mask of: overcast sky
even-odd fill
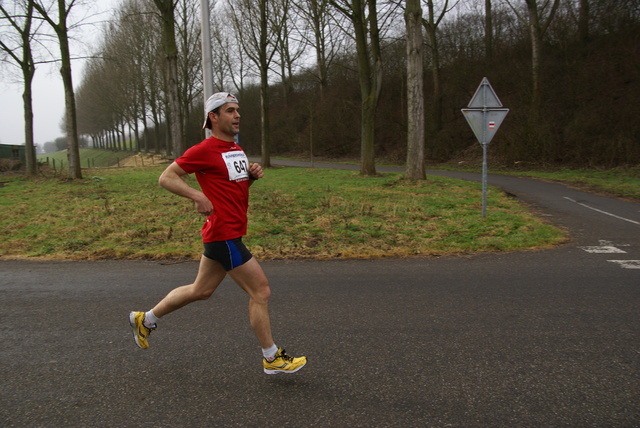
[[[34,109],[34,141],[40,150],[45,142],[52,141],[65,134],[59,129],[64,113],[64,90],[57,64],[48,65],[44,64],[37,67],[32,88]],[[24,110],[22,97],[23,85],[18,79],[20,75],[15,66],[9,71],[9,65],[1,64],[0,72],[0,144],[24,144]],[[121,0],[102,0],[97,2],[91,2],[91,11],[76,16],[87,16],[86,20],[97,24],[84,26],[77,32],[73,33],[73,37],[85,41],[84,45],[73,43],[71,47],[72,55],[79,56],[88,54],[95,48],[101,37],[102,30],[99,22],[106,20],[112,15],[113,8],[119,4]],[[85,60],[74,60],[72,66],[74,88],[78,87],[81,81],[82,71]],[[56,45],[56,53],[60,52]]]

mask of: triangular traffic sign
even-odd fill
[[[481,144],[489,144],[509,111],[509,108],[503,108],[497,109],[461,109],[462,113],[472,129],[476,137]]]
[[[477,89],[468,106],[470,108],[487,108],[502,107],[502,104],[496,94],[486,77],[484,77],[481,83]]]

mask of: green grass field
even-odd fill
[[[460,254],[491,251],[513,251],[554,246],[566,240],[563,232],[535,217],[525,206],[494,188],[489,189],[487,218],[481,218],[481,184],[433,176],[422,182],[408,182],[396,173],[364,178],[354,172],[323,169],[273,168],[252,187],[247,242],[255,256],[261,259],[403,257]],[[182,259],[198,258],[201,252],[200,233],[203,218],[195,212],[191,203],[167,192],[156,183],[164,165],[152,166],[131,152],[81,149],[81,164],[97,166],[83,170],[84,179],[68,181],[60,162],[66,163],[66,151],[39,156],[40,161],[56,159],[57,167],[34,179],[9,174],[0,177],[0,258],[102,259],[123,258]],[[609,170],[599,170],[489,171],[557,181],[611,195],[640,201],[640,167]],[[190,184],[197,187],[195,179],[189,178]]]
[[[410,182],[402,179],[401,174],[386,174],[380,177],[365,178],[352,171],[294,168],[275,168],[266,170],[266,177],[252,185],[247,244],[258,259],[406,257],[544,248],[556,245],[565,239],[564,233],[533,216],[521,203],[492,188],[489,192],[487,218],[481,218],[481,190],[479,184],[431,176],[424,182]],[[203,217],[196,213],[192,203],[162,189],[156,181],[164,166],[140,168],[91,169],[83,171],[84,179],[69,181],[62,177],[29,179],[21,176],[5,176],[0,191],[0,257],[7,258],[104,259],[134,258],[168,259],[197,258],[201,252],[200,233]],[[197,186],[195,179],[189,177],[189,184]]]

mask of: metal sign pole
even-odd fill
[[[480,142],[482,149],[483,156],[482,165],[482,218],[486,218],[487,192],[487,155],[486,132],[486,128],[484,125],[482,128],[482,138]],[[486,109],[487,105],[487,101],[486,86],[483,81],[479,88],[481,90],[482,100],[482,122],[485,123],[488,121],[486,119],[487,113]]]
[[[488,174],[487,151],[487,126],[483,126],[483,135],[481,143],[483,152],[482,173],[482,218],[486,217],[487,196]],[[481,84],[482,88],[483,98],[483,123],[487,125],[487,92],[488,88],[484,81]],[[488,84],[488,80],[486,83]]]
[[[469,103],[468,108],[461,110],[482,147],[483,152],[482,173],[482,218],[486,217],[488,169],[487,166],[487,147],[497,130],[509,111],[510,110],[502,107],[502,105],[486,77],[482,81],[476,92]]]
[[[482,144],[483,153],[482,172],[482,217],[484,218],[486,217],[487,197],[487,183],[488,179],[487,164],[487,144]]]

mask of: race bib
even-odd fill
[[[222,153],[223,160],[224,160],[227,168],[230,181],[235,181],[249,178],[249,163],[248,159],[246,155],[243,151],[234,151],[230,152]]]

